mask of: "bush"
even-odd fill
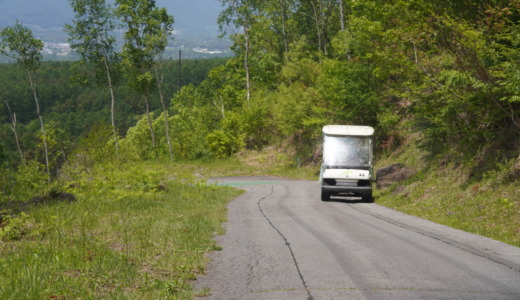
[[[19,240],[24,236],[29,234],[31,229],[33,225],[29,220],[29,216],[23,212],[16,216],[12,216],[9,211],[0,211],[0,240],[5,241]]]
[[[13,195],[12,190],[15,184],[15,182],[12,170],[7,167],[1,166],[0,167],[0,204],[9,200],[12,195]]]
[[[20,165],[15,169],[4,167],[0,173],[0,203],[12,201],[25,201],[36,196],[43,196],[49,191],[48,176],[44,169],[43,165],[36,161],[32,160]]]
[[[240,150],[243,146],[243,141],[241,138],[234,135],[229,132],[226,132],[222,130],[215,130],[207,135],[206,139],[209,146],[211,152],[218,158],[222,158],[227,157],[236,152]]]

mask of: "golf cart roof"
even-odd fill
[[[369,126],[347,125],[327,125],[323,127],[323,133],[327,135],[344,136],[372,136],[374,132],[373,128]]]

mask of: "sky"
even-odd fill
[[[71,22],[73,14],[68,0],[0,0],[0,27],[8,26],[14,24],[17,19],[26,25],[39,26],[48,29],[52,27],[60,28],[63,24]],[[177,30],[200,31],[218,31],[216,22],[218,15],[222,8],[221,3],[217,0],[156,0],[156,5],[160,7],[166,7],[169,13],[174,16],[175,22],[174,26]]]

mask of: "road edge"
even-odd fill
[[[387,207],[376,204],[358,204],[350,206],[357,210],[393,224],[416,232],[444,242],[475,255],[483,257],[506,266],[520,273],[520,248],[486,237],[476,234],[467,232],[414,216],[403,213]]]

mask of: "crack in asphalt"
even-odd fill
[[[265,213],[261,206],[261,202],[270,196],[274,193],[274,188],[275,187],[271,186],[271,192],[260,199],[259,200],[257,204],[261,213],[275,231],[281,236],[290,252],[292,258],[296,268],[299,276],[305,289],[307,293],[307,300],[312,300],[314,299],[306,282],[302,274],[297,261],[295,255],[289,242],[282,232],[276,227]]]

